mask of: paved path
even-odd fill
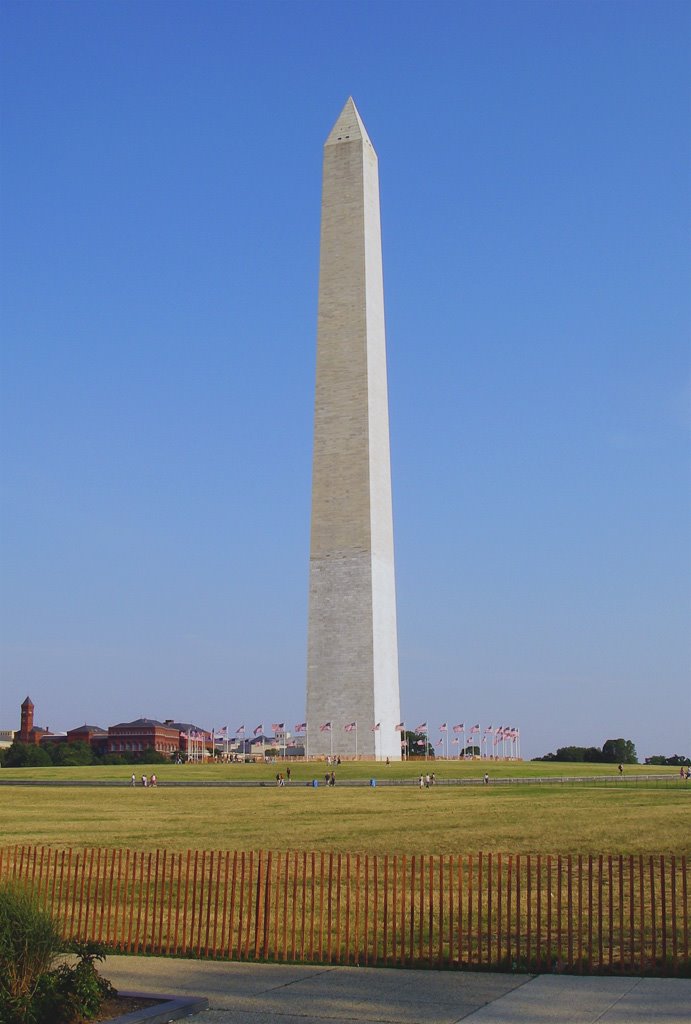
[[[210,1009],[191,1019],[191,1024],[420,1024],[452,1024],[459,1021],[484,1024],[691,1024],[691,979],[585,978],[546,975],[534,977],[485,973],[205,962],[155,957],[110,956],[102,971],[117,988],[175,994],[207,996]]]

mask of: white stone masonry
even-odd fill
[[[400,734],[395,731],[400,715],[384,311],[377,157],[353,101],[349,98],[326,142],[324,149],[312,498],[307,695],[308,742],[310,754],[355,754],[356,730],[345,731],[346,724],[357,722],[357,753],[367,757],[401,759]],[[330,721],[331,733],[320,728]]]

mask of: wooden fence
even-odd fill
[[[113,951],[228,959],[422,967],[452,967],[593,972],[689,973],[689,916],[686,856],[603,856],[475,854],[442,856],[280,851],[141,851],[125,849],[54,849],[47,847],[17,846],[0,850],[0,878],[20,880],[34,888],[43,904],[57,917],[65,938],[100,941]]]

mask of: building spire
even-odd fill
[[[362,120],[351,95],[346,102],[326,141],[326,146],[342,142],[360,140],[372,145]]]

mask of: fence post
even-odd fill
[[[342,890],[342,855],[339,851],[337,855],[337,877],[336,882],[337,886],[336,909],[336,944],[335,963],[341,963],[341,951],[342,947],[341,926],[342,917],[341,916]]]
[[[512,881],[513,867],[513,855],[508,855],[507,874],[506,911],[506,957],[510,965],[512,961],[512,909],[513,887]]]
[[[645,885],[645,876],[643,855],[640,854],[638,860],[639,882],[639,903],[640,925],[640,939],[639,962],[640,970],[644,971],[645,961],[646,940],[645,909],[644,895]]]
[[[351,864],[350,853],[346,853],[346,904],[345,937],[345,963],[350,964],[350,925],[351,915],[350,911],[351,905]]]
[[[264,908],[263,893],[265,869],[263,851],[260,850],[257,855],[257,874],[254,903],[254,930],[253,959],[258,961],[262,933],[263,929],[263,912]]]
[[[682,906],[683,917],[684,957],[687,962],[689,958],[688,927],[689,909],[688,905],[687,880],[687,871],[686,856],[682,855],[681,860],[682,882],[682,889],[683,907]]]
[[[251,936],[252,912],[253,902],[251,897],[254,886],[254,863],[255,859],[253,850],[250,850],[249,857],[247,887],[245,940],[244,941],[244,951],[243,955],[245,960],[249,959],[250,942]]]
[[[671,924],[672,934],[672,956],[674,961],[675,973],[678,969],[677,955],[678,951],[677,930],[676,895],[676,858],[672,854],[670,868],[671,894],[671,914],[672,920]]]
[[[368,966],[369,944],[369,855],[366,854],[364,860],[364,927],[363,950],[363,962],[364,966]]]
[[[552,963],[552,870],[552,858],[549,854],[547,857],[547,931],[546,939],[547,943],[547,967],[551,971]]]
[[[323,943],[324,921],[325,885],[325,855],[323,850],[320,854],[320,867],[319,900],[319,927],[318,950],[318,956],[319,962],[323,962]]]
[[[656,908],[655,885],[654,862],[652,856],[649,856],[650,899],[651,907],[651,935],[652,957],[654,963],[657,956],[657,931]]]
[[[386,966],[389,961],[388,939],[389,919],[389,878],[388,863],[389,855],[385,853],[384,858],[383,900],[383,914],[382,937],[383,948],[382,949],[382,961]]]
[[[430,855],[429,860],[429,890],[428,913],[428,957],[427,955],[428,966],[431,968],[433,964],[433,948],[434,916],[434,855]]]
[[[467,953],[469,965],[473,963],[472,921],[473,905],[473,878],[474,868],[472,855],[468,854],[467,862],[468,866],[467,895],[467,920],[466,924],[467,930]]]
[[[666,961],[667,951],[667,926],[666,903],[666,883],[665,860],[664,855],[660,855],[659,863],[660,867],[660,895],[661,917],[661,954],[664,963]]]
[[[272,866],[273,858],[272,851],[268,851],[267,856],[263,897],[264,903],[264,919],[262,953],[263,960],[268,958],[270,930],[271,902]],[[261,935],[261,929],[258,930]]]
[[[463,933],[463,859],[461,854],[457,854],[457,877],[458,881],[457,898],[457,934],[458,956],[458,967],[462,968]]]
[[[415,878],[416,858],[414,854],[411,858],[410,889],[409,933],[409,939],[408,960],[409,966],[412,966],[414,959],[414,937],[415,933],[414,929],[415,921]]]
[[[521,858],[519,853],[516,856],[516,939],[515,954],[517,966],[520,964],[521,948],[521,932],[522,928],[521,901]]]
[[[532,939],[532,861],[531,856],[529,853],[526,858],[527,911],[526,932],[526,961],[527,969],[530,969],[531,963]]]
[[[481,850],[478,853],[478,873],[477,896],[477,964],[480,965],[483,961],[482,924],[482,902],[483,880],[483,854]]]
[[[563,901],[562,897],[563,885],[562,855],[558,853],[557,860],[557,969],[561,973],[563,969],[563,946],[562,942],[563,930]]]
[[[214,910],[213,921],[212,944],[212,957],[216,960],[217,954],[218,924],[221,881],[221,873],[222,855],[220,850],[217,857],[216,876],[214,886]],[[208,934],[207,937],[207,951],[206,955],[208,956]],[[165,873],[165,854],[164,856],[164,875]]]
[[[202,870],[200,900],[199,933],[198,948],[201,953],[201,934],[204,903],[206,903],[206,917],[204,929],[204,957],[208,957],[210,943],[211,927],[211,907],[215,854],[215,850],[209,851],[209,859],[208,882],[205,866],[205,857],[203,854],[202,863]],[[204,898],[204,893],[206,887],[206,901]]]
[[[417,958],[420,963],[423,959],[423,935],[424,919],[425,897],[424,888],[425,890],[425,873],[424,871],[425,859],[424,855],[420,855],[420,883],[419,888],[420,892],[419,901],[418,932],[418,951]]]

